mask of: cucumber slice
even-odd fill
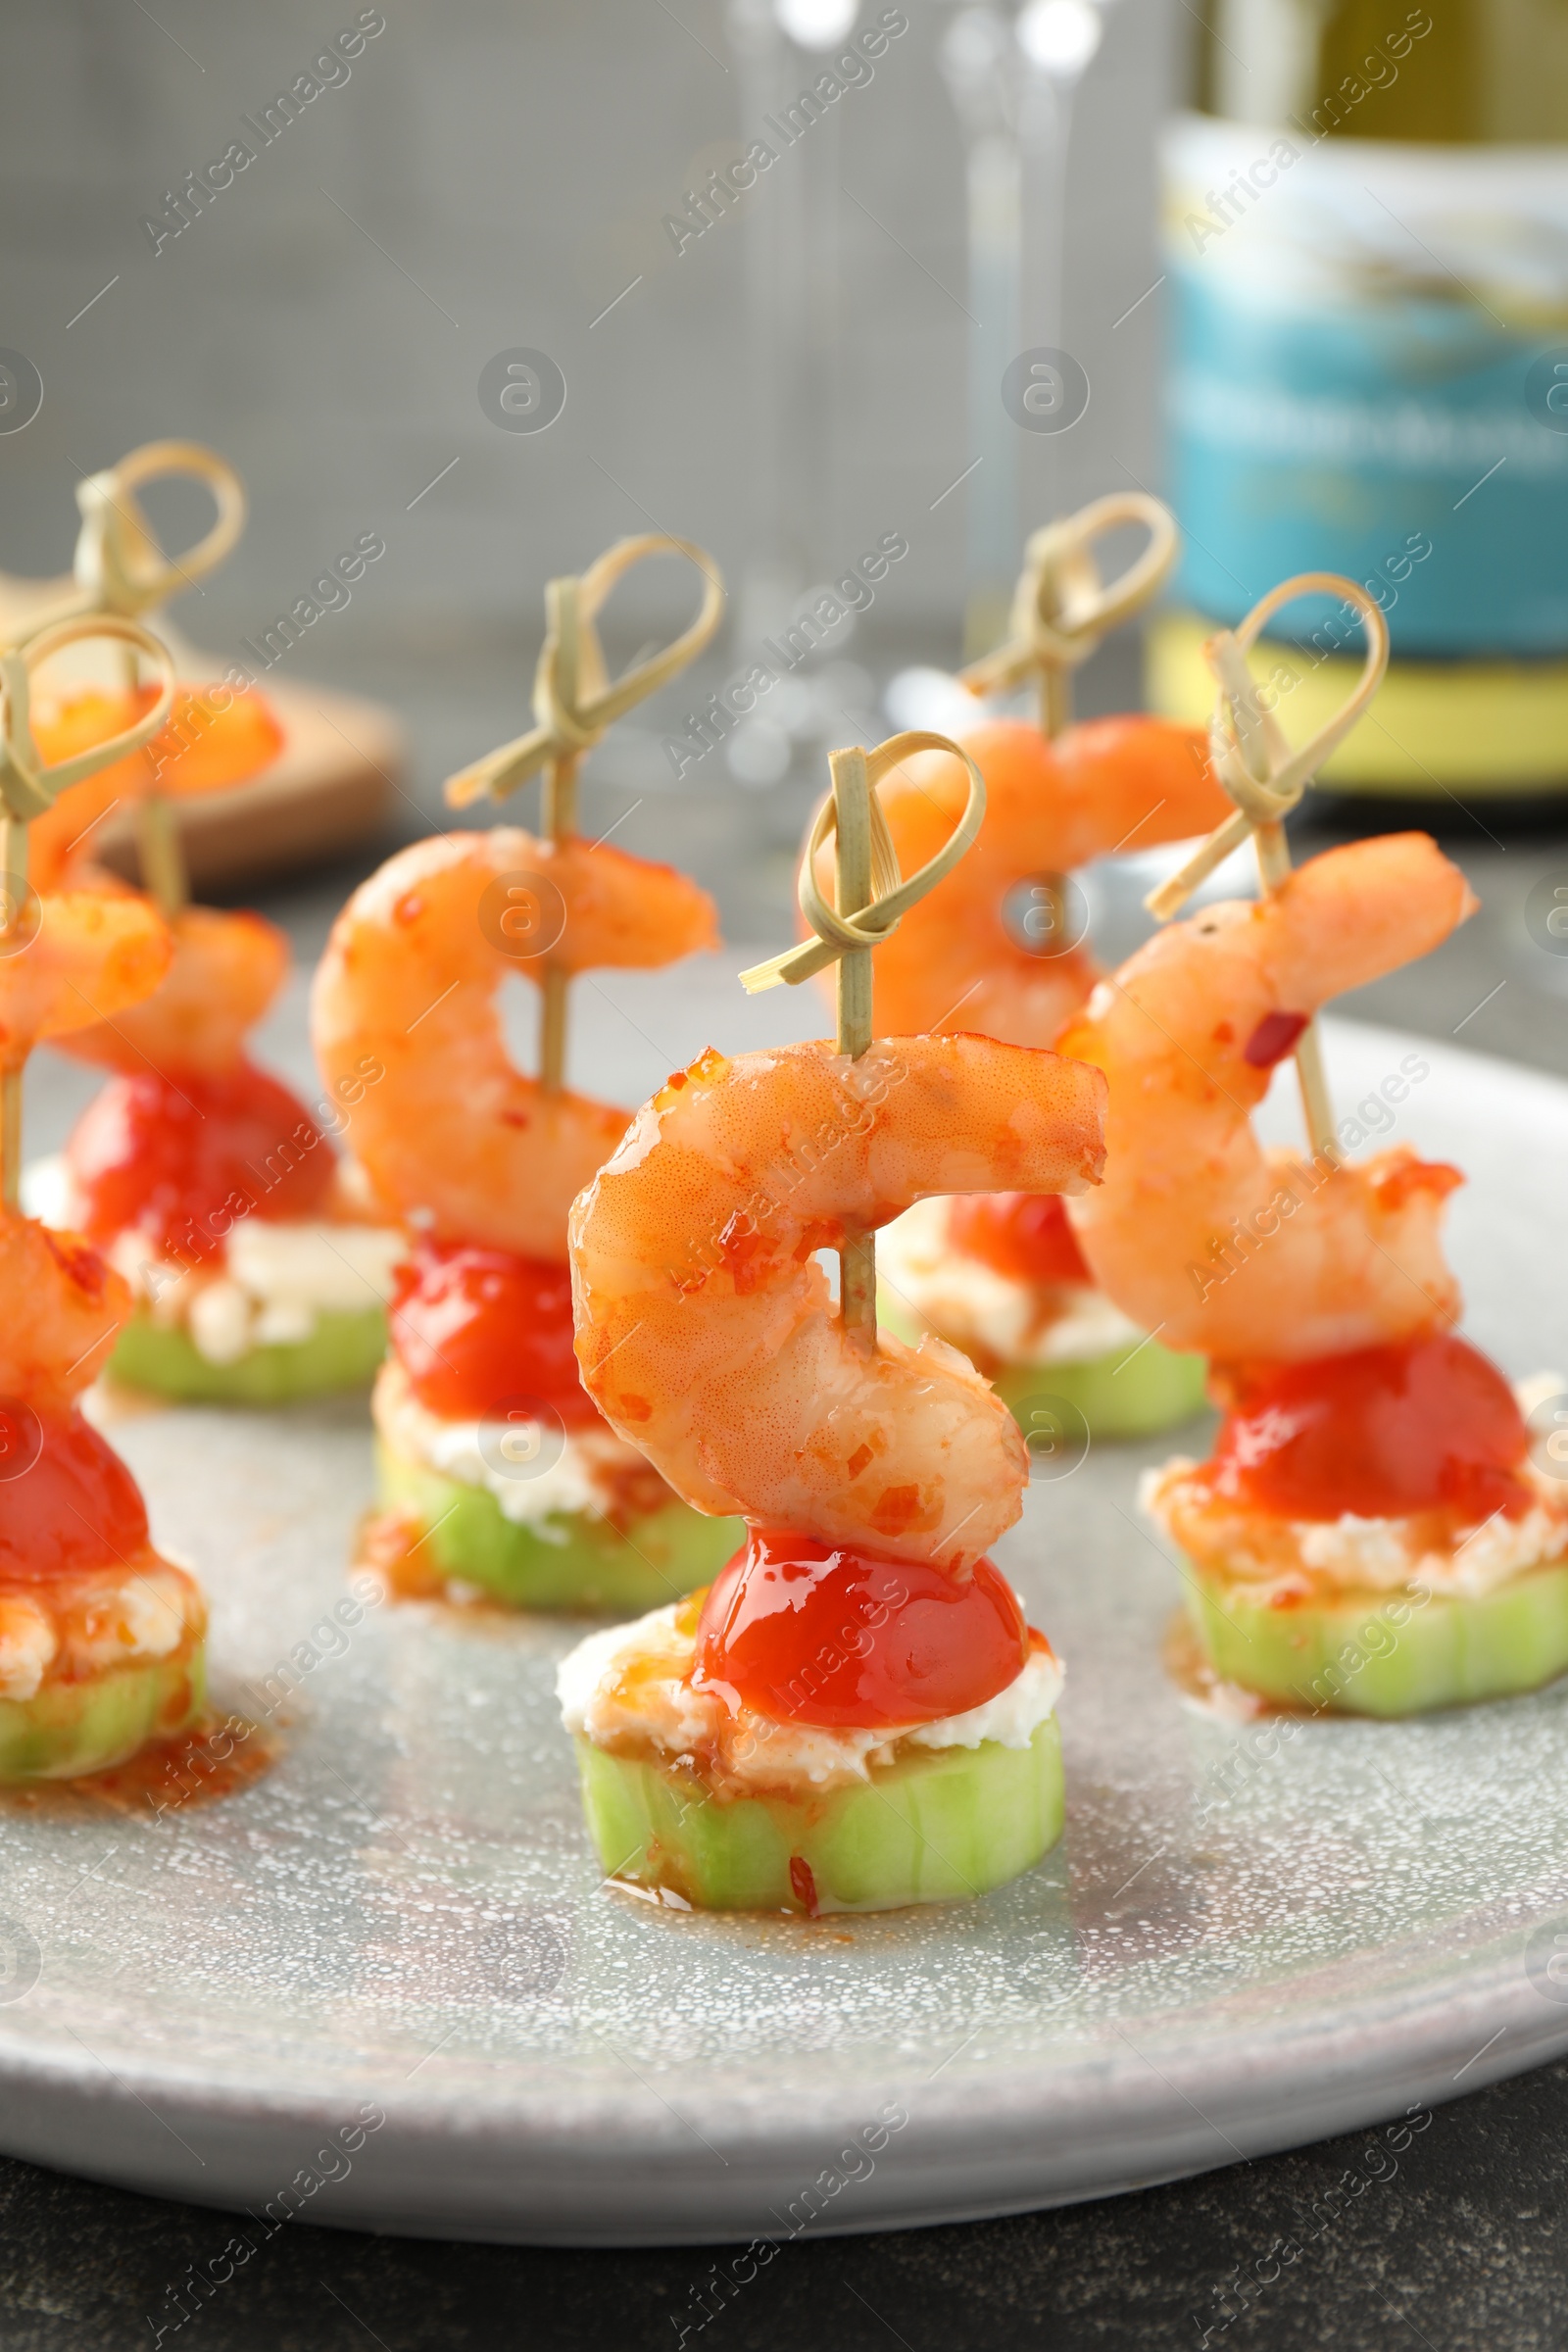
[[[152,1739],[169,1739],[187,1729],[200,1714],[205,1698],[205,1644],[199,1643],[170,1658],[117,1666],[87,1680],[45,1682],[30,1700],[0,1699],[0,1784],[81,1777],[124,1762]]]
[[[255,1405],[280,1404],[314,1396],[368,1386],[386,1352],[387,1325],[385,1311],[377,1306],[362,1310],[322,1310],[308,1341],[258,1346],[232,1363],[217,1364],[202,1355],[183,1329],[158,1326],[143,1312],[133,1317],[122,1334],[110,1360],[111,1375],[121,1383],[183,1400]]]
[[[1193,1565],[1188,1584],[1188,1607],[1210,1663],[1221,1678],[1290,1707],[1393,1718],[1533,1690],[1568,1670],[1568,1563],[1522,1572],[1480,1599],[1432,1594],[1422,1606],[1419,1594],[1357,1592],[1326,1605],[1278,1607],[1245,1598],[1233,1581]]]
[[[666,1505],[637,1520],[623,1536],[607,1521],[578,1512],[553,1514],[535,1525],[511,1521],[488,1490],[463,1483],[399,1454],[377,1441],[378,1489],[383,1504],[411,1513],[428,1532],[420,1550],[440,1575],[479,1587],[507,1604],[531,1610],[644,1614],[710,1581],[746,1540],[743,1521],[704,1516],[672,1494]]]
[[[697,1909],[811,1912],[872,1911],[977,1896],[1032,1868],[1060,1837],[1064,1798],[1058,1729],[1053,1716],[1038,1727],[1027,1749],[985,1742],[976,1748],[917,1749],[858,1786],[794,1797],[755,1796],[718,1801],[690,1766],[618,1755],[576,1740],[588,1825],[607,1876],[640,1886],[664,1890]]]
[[[1173,1428],[1207,1408],[1205,1356],[1170,1350],[1152,1338],[1136,1350],[1115,1350],[1095,1359],[1004,1366],[996,1373],[992,1384],[1029,1436],[1036,1425],[1031,1409],[1054,1397],[1063,1399],[1083,1416],[1093,1440],[1136,1439]]]
[[[1032,1409],[1052,1398],[1062,1399],[1083,1417],[1091,1439],[1111,1440],[1145,1437],[1179,1425],[1206,1408],[1206,1359],[1200,1354],[1172,1351],[1152,1339],[1092,1358],[1004,1366],[987,1377],[1029,1436],[1039,1423]],[[884,1285],[878,1292],[878,1323],[913,1346],[929,1328]]]

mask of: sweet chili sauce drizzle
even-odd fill
[[[1243,1368],[1230,1377],[1233,1398],[1216,1441],[1207,1476],[1215,1494],[1255,1509],[1291,1519],[1388,1518],[1442,1511],[1461,1523],[1521,1514],[1535,1498],[1521,1473],[1529,1449],[1529,1432],[1505,1378],[1482,1353],[1451,1334],[1440,1333],[1397,1344],[1297,1364]]]
[[[43,1415],[11,1400],[0,1400],[0,1423],[13,1435],[17,1455],[32,1457],[0,1485],[0,1593],[54,1588],[59,1599],[69,1602],[78,1579],[144,1559],[150,1536],[143,1498],[127,1467],[100,1434],[74,1409]],[[195,1694],[188,1675],[167,1691],[161,1723],[142,1746],[124,1762],[48,1788],[23,1783],[0,1791],[9,1807],[96,1803],[126,1814],[157,1816],[232,1795],[259,1779],[276,1759],[277,1739],[266,1729],[236,1716],[206,1715],[181,1729]]]
[[[132,1230],[164,1256],[178,1263],[221,1257],[228,1231],[245,1215],[276,1222],[310,1217],[332,1184],[336,1161],[330,1146],[303,1102],[283,1084],[246,1062],[220,1074],[168,1076],[156,1071],[113,1077],[89,1105],[72,1136],[66,1155],[74,1187],[82,1203],[81,1226],[102,1247]]]
[[[139,1490],[124,1462],[77,1410],[41,1416],[23,1403],[0,1399],[0,1416],[31,1462],[0,1484],[0,1582],[10,1586],[42,1582],[82,1569],[100,1570],[117,1559],[132,1559],[148,1543],[148,1516]]]
[[[182,1810],[217,1802],[238,1794],[264,1777],[277,1761],[282,1747],[277,1732],[240,1716],[214,1713],[172,1738],[155,1739],[123,1762],[74,1784],[80,1794],[124,1813],[152,1818],[164,1827]]]
[[[43,1813],[67,1821],[83,1806],[106,1809],[167,1830],[182,1812],[236,1796],[263,1778],[277,1763],[283,1747],[277,1732],[236,1715],[212,1713],[182,1733],[153,1738],[123,1763],[70,1780],[0,1785],[0,1812]]]
[[[581,1385],[574,1351],[570,1274],[566,1264],[523,1258],[498,1249],[426,1240],[417,1243],[398,1274],[392,1305],[393,1348],[418,1401],[434,1414],[451,1419],[487,1418],[535,1399],[568,1426],[595,1426],[602,1418]]]
[[[1012,1280],[1035,1285],[1092,1284],[1094,1278],[1080,1250],[1060,1196],[1018,1193],[957,1197],[950,1205],[948,1227],[951,1246]]]
[[[943,1719],[984,1704],[1014,1680],[1029,1656],[1030,1635],[1014,1593],[988,1559],[961,1578],[929,1563],[896,1559],[773,1529],[752,1528],[747,1544],[721,1571],[707,1594],[698,1620],[693,1685],[720,1688],[766,1718],[839,1728],[877,1729]]]

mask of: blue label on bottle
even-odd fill
[[[1336,570],[1365,583],[1387,612],[1394,652],[1418,658],[1559,655],[1568,649],[1568,172],[1555,152],[1421,149],[1328,140],[1190,117],[1169,140],[1166,231],[1173,318],[1168,416],[1172,501],[1186,540],[1178,592],[1205,612],[1234,621],[1280,579],[1307,569]],[[1305,604],[1289,614],[1292,633],[1305,634],[1317,616]]]

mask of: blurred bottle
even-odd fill
[[[1213,693],[1200,646],[1214,621],[1232,622],[1282,576],[1316,567],[1349,573],[1372,588],[1388,614],[1395,657],[1384,693],[1324,774],[1340,790],[1419,799],[1568,795],[1568,3],[1548,0],[1202,0],[1194,109],[1170,125],[1165,154],[1165,254],[1171,308],[1169,422],[1171,494],[1187,542],[1177,600],[1152,639],[1151,700],[1166,712],[1201,718]],[[1287,728],[1298,739],[1343,699],[1360,639],[1340,608],[1320,599],[1292,609],[1290,642],[1275,649]]]

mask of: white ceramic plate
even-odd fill
[[[0,1808],[0,1904],[12,1956],[0,1989],[0,2146],[17,2155],[169,2195],[386,2230],[587,2243],[744,2238],[965,2218],[1113,2192],[1400,2114],[1568,2048],[1568,1962],[1552,1967],[1558,1922],[1568,1948],[1568,1690],[1403,1726],[1318,1721],[1280,1748],[1193,1708],[1160,1666],[1176,1576],[1135,1515],[1134,1480],[1159,1447],[1097,1449],[1070,1477],[1040,1481],[999,1556],[1067,1658],[1068,1835],[1043,1868],[976,1905],[822,1924],[682,1916],[600,1887],[550,1692],[555,1663],[577,1628],[382,1606],[301,1677],[275,1769],[239,1796],[137,1819],[65,1797]],[[243,1707],[341,1596],[351,1528],[370,1490],[365,1414],[359,1404],[279,1417],[154,1411],[115,1432],[151,1496],[156,1533],[197,1562],[214,1597],[217,1696]],[[1414,1051],[1432,1065],[1398,1112],[1396,1134],[1467,1165],[1451,1227],[1474,1337],[1517,1376],[1568,1361],[1568,1087],[1393,1034],[1343,1024],[1330,1033],[1335,1095],[1348,1107]],[[702,1039],[698,996],[636,1000],[667,1068]]]

